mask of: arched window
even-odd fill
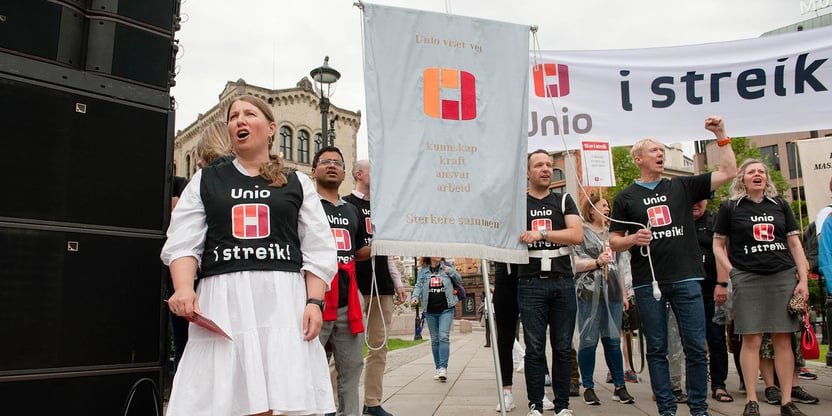
[[[186,169],[184,173],[185,177],[186,177],[190,178],[191,164],[191,158],[189,154],[187,155],[186,156]]]
[[[289,127],[285,126],[281,126],[279,134],[280,136],[280,150],[285,160],[292,160],[292,131]]]
[[[314,153],[317,154],[323,146],[323,144],[322,133],[317,133],[315,134],[314,143]]]
[[[304,130],[299,130],[298,135],[297,158],[298,163],[309,163],[309,133]]]
[[[562,169],[558,168],[553,168],[553,173],[552,182],[556,182],[565,180],[565,176]]]

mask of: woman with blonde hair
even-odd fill
[[[336,249],[320,200],[311,180],[300,172],[284,172],[280,159],[269,154],[269,146],[277,127],[269,105],[252,96],[241,96],[232,101],[227,112],[227,129],[236,158],[230,162],[204,167],[195,173],[172,214],[167,240],[160,256],[170,267],[175,292],[168,300],[169,309],[176,315],[190,318],[199,312],[210,318],[231,336],[229,340],[197,325],[190,325],[188,343],[174,380],[167,412],[168,416],[205,414],[226,415],[301,415],[326,413],[335,411],[325,350],[317,338],[321,330],[324,294],[337,270]],[[199,265],[202,271],[198,288],[194,291],[194,275]]]
[[[808,300],[808,272],[798,226],[788,202],[778,196],[766,164],[757,159],[750,159],[743,162],[730,187],[731,197],[721,205],[714,229],[713,249],[718,264],[728,272],[733,288],[734,332],[742,335],[741,366],[745,380],[756,380],[760,361],[760,349],[763,333],[770,333],[775,352],[775,369],[780,380],[791,380],[794,370],[794,357],[791,344],[791,334],[800,328],[800,323],[796,317],[789,314],[787,306],[792,296],[799,294]],[[792,403],[791,389],[782,389],[781,416],[800,416],[804,414]],[[747,385],[747,401],[743,416],[760,416],[756,392],[752,383]],[[715,295],[722,295],[726,289],[720,285],[715,288]]]
[[[208,125],[201,135],[196,147],[196,164],[200,169],[211,164],[216,160],[220,162],[229,161],[234,157],[227,157],[232,154],[232,145],[228,130],[227,124],[220,120],[216,120]]]

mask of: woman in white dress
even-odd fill
[[[281,160],[268,153],[277,127],[269,106],[253,96],[242,96],[232,101],[227,113],[228,130],[236,157],[232,162],[205,167],[193,176],[174,210],[161,258],[170,267],[175,292],[167,301],[173,314],[185,317],[200,313],[216,322],[233,340],[224,338],[200,326],[190,325],[188,343],[174,379],[167,416],[188,415],[302,415],[327,413],[335,410],[325,351],[317,338],[321,327],[324,294],[337,270],[334,242],[318,196],[310,179],[301,173],[284,171]],[[200,267],[199,288],[194,292],[194,276]]]

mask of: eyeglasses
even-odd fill
[[[322,166],[326,166],[331,164],[337,167],[343,167],[345,163],[340,160],[330,159],[319,159],[318,164]]]

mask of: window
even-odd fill
[[[772,146],[761,147],[760,150],[761,155],[761,159],[768,162],[771,167],[776,170],[780,170],[780,162],[778,149],[778,145],[770,145]]]
[[[789,166],[789,178],[794,179],[802,176],[802,169],[800,165],[800,161],[799,154],[797,154],[797,150],[796,143],[792,142],[787,142],[786,144],[787,154]]]
[[[566,192],[565,187],[566,186],[560,186],[556,187],[550,187],[550,191],[558,193],[562,193]]]
[[[304,130],[299,130],[298,135],[297,157],[297,161],[301,163],[309,163],[309,133]]]
[[[189,154],[187,154],[185,160],[186,158],[186,169],[184,173],[184,176],[188,178],[190,178],[191,164],[191,158]]]
[[[322,133],[317,133],[315,134],[314,143],[315,141],[314,149],[314,153],[317,154],[323,146],[323,144]]]
[[[282,153],[282,157],[286,160],[292,160],[292,130],[288,127],[282,126],[279,133],[280,137],[280,152]]]
[[[557,182],[565,180],[565,176],[562,169],[558,168],[553,168],[553,173],[552,182]]]

